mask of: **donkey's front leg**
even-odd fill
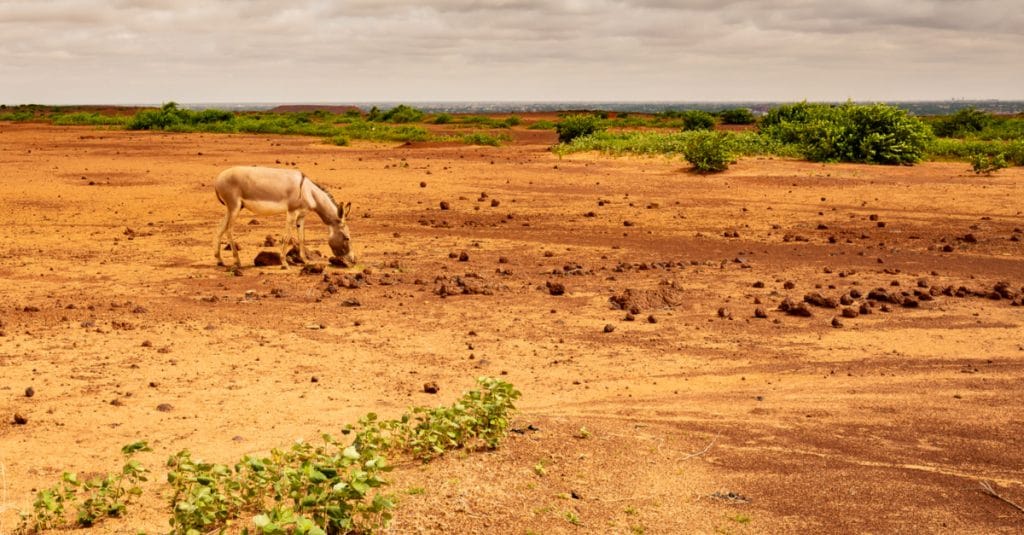
[[[286,218],[285,229],[281,244],[281,252],[280,250],[282,265],[282,269],[289,269],[287,253],[290,247],[292,239],[292,230],[294,222],[294,216],[292,212],[288,212]]]

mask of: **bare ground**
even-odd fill
[[[298,137],[161,134],[0,123],[0,286],[0,533],[14,529],[18,509],[30,509],[35,489],[53,484],[64,469],[90,473],[117,469],[120,445],[147,438],[155,451],[140,457],[157,474],[127,518],[104,522],[91,533],[162,532],[168,528],[162,461],[183,447],[208,460],[223,462],[336,430],[369,411],[395,416],[408,405],[450,403],[480,375],[502,377],[524,392],[512,435],[494,452],[458,453],[427,465],[402,464],[391,475],[398,505],[393,533],[807,533],[1015,533],[1024,530],[1024,513],[979,491],[979,480],[990,481],[1009,500],[1024,503],[1024,350],[1023,307],[1011,304],[1024,287],[1024,168],[977,178],[961,163],[928,163],[913,167],[826,165],[775,159],[744,159],[720,176],[690,174],[680,160],[551,155],[552,133],[516,130],[517,144],[498,148],[451,145],[357,145],[341,148]],[[361,263],[353,270],[326,270],[327,278],[364,272],[362,287],[330,290],[324,276],[250,266],[266,235],[280,235],[284,219],[243,217],[237,231],[247,269],[238,278],[214,266],[212,236],[222,211],[210,188],[217,171],[238,164],[297,166],[356,209],[350,224]],[[787,296],[797,303],[815,291],[826,301],[802,318],[776,309]],[[457,276],[491,294],[438,296],[438,287]],[[857,291],[850,307],[872,312],[848,319],[826,302]],[[608,300],[627,291],[638,297],[632,321]],[[915,308],[865,298],[878,287],[898,301],[915,300]],[[324,227],[312,221],[306,235],[326,254]],[[547,282],[564,284],[565,295],[551,296]],[[436,396],[422,392],[428,380],[441,386]]]

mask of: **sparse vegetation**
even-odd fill
[[[383,454],[407,455],[426,462],[453,449],[496,448],[508,431],[510,414],[520,393],[506,382],[488,378],[477,379],[478,389],[467,392],[452,405],[433,408],[415,407],[397,420],[380,420],[373,412],[362,418],[356,426],[346,426],[342,433],[355,436],[349,443],[325,434],[319,447],[300,440],[286,449],[274,449],[266,457],[246,456],[232,466],[196,460],[187,449],[172,455],[167,461],[172,533],[186,535],[223,531],[249,517],[256,532],[264,535],[303,534],[335,535],[354,532],[370,532],[388,524],[395,499],[381,491],[387,484],[382,475],[391,469]],[[38,492],[33,514],[24,514],[19,533],[33,535],[47,529],[70,527],[65,508],[73,503],[77,506],[77,525],[87,527],[105,517],[122,515],[130,498],[142,494],[139,485],[148,471],[132,458],[137,452],[150,450],[144,441],[123,447],[126,462],[121,473],[81,483],[74,474],[65,473],[57,486]],[[406,494],[423,494],[424,488],[412,486]],[[75,502],[82,493],[87,493],[85,500]]]
[[[105,518],[122,516],[131,500],[142,493],[139,483],[147,481],[148,470],[133,458],[139,452],[151,451],[145,440],[123,446],[121,450],[125,462],[120,472],[81,481],[75,473],[64,472],[59,483],[52,487],[39,491],[34,502],[32,514],[22,513],[22,521],[16,531],[23,534],[36,534],[48,529],[62,529],[74,526],[89,527]],[[70,522],[68,515],[70,505],[75,507],[75,520]]]

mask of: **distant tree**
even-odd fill
[[[683,125],[683,130],[689,131],[696,130],[712,130],[716,123],[714,116],[707,112],[696,110],[688,110],[682,113]]]
[[[603,129],[598,118],[593,115],[586,114],[577,114],[564,117],[556,126],[560,143],[567,143],[578,137],[589,135]]]
[[[724,124],[744,125],[749,124],[753,124],[755,121],[755,117],[749,108],[734,108],[721,111],[719,114]]]
[[[992,115],[974,108],[970,107],[959,110],[955,113],[947,117],[937,120],[933,125],[933,129],[936,135],[942,137],[962,137],[980,132],[990,125],[994,121]]]

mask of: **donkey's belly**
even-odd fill
[[[288,204],[285,202],[246,200],[243,203],[243,207],[259,215],[270,215],[283,213],[289,210]]]

